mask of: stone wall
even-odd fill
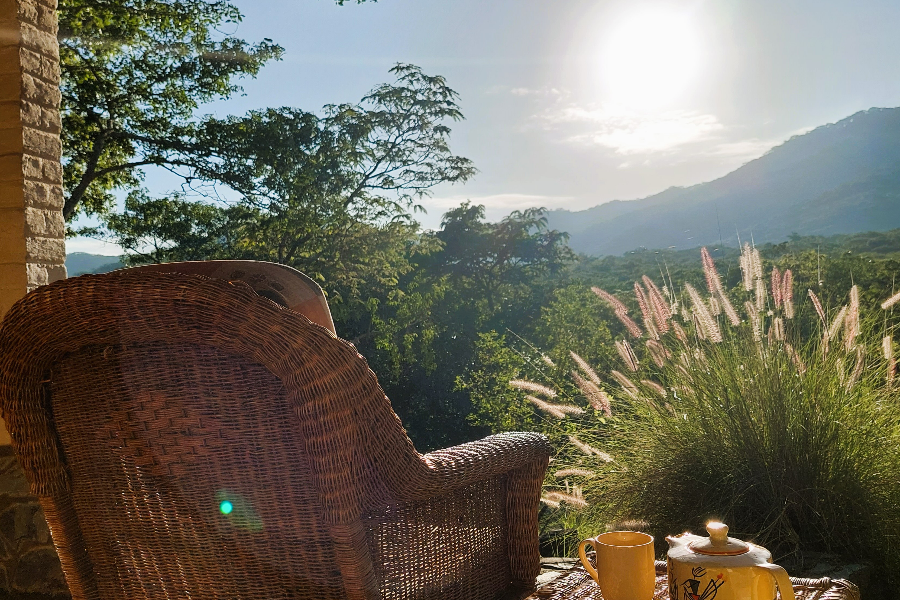
[[[55,0],[0,0],[0,237],[0,314],[5,313],[12,304],[31,289],[65,277],[65,256],[60,129],[60,79]]]
[[[36,287],[65,277],[65,257],[59,104],[60,100],[56,0],[0,0],[0,317],[17,300]],[[41,508],[29,491],[27,482],[9,444],[5,428],[0,422],[0,598],[36,598],[66,596],[68,592]]]
[[[68,592],[60,563],[53,547],[49,529],[37,499],[30,494],[28,483],[10,446],[2,446],[0,450],[0,597],[11,598],[66,597]]]

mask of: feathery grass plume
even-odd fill
[[[641,383],[652,390],[660,396],[664,398],[668,395],[664,387],[658,383],[651,380],[643,379]]]
[[[749,242],[745,242],[742,248],[739,262],[742,275],[742,279],[745,291],[753,291],[754,287],[754,272],[752,254],[751,248]]]
[[[708,250],[705,247],[700,249],[700,255],[703,261],[703,273],[706,277],[706,286],[712,296],[709,300],[710,306],[714,315],[720,315],[724,310],[729,322],[733,325],[741,325],[741,320],[728,297],[722,285],[722,279]]]
[[[587,469],[577,468],[565,468],[567,469],[562,469],[555,472],[554,476],[559,478],[572,476],[579,477],[584,477],[589,478],[594,476],[597,474],[595,472]]]
[[[540,501],[546,505],[552,508],[560,508],[561,504],[560,502],[550,499],[545,496],[541,496]]]
[[[551,404],[543,400],[531,395],[527,395],[526,400],[536,406],[540,410],[558,419],[562,419],[566,417],[566,413],[560,409],[557,405]]]
[[[780,271],[777,267],[773,267],[771,274],[771,287],[774,305],[776,309],[780,308],[782,303],[782,283]]]
[[[633,398],[636,398],[638,394],[638,387],[625,375],[617,370],[613,370],[609,372],[621,385],[626,393]]]
[[[791,269],[787,269],[784,273],[782,279],[781,297],[784,310],[784,315],[786,319],[792,319],[794,316],[793,291],[793,277]]]
[[[682,327],[677,323],[673,322],[672,326],[676,336],[681,343],[686,346],[688,343],[688,338],[686,333]]]
[[[525,380],[512,380],[508,382],[510,386],[525,391],[529,391],[546,397],[552,399],[557,397],[557,392],[551,388],[537,383]]]
[[[767,296],[766,287],[762,278],[756,280],[755,289],[755,296],[757,311],[761,313],[765,310],[765,301]]]
[[[554,404],[553,407],[554,408],[564,413],[564,414],[581,415],[585,414],[586,411],[580,407],[572,405]]]
[[[785,334],[784,333],[784,326],[783,321],[781,317],[775,317],[772,326],[774,338],[779,341],[784,341]]]
[[[645,344],[654,363],[659,367],[663,367],[669,358],[671,358],[671,353],[659,342],[655,340],[647,340]]]
[[[556,501],[558,507],[560,503],[564,503],[581,508],[587,507],[588,503],[584,499],[574,495],[561,492],[548,492],[543,495],[542,499],[546,499],[552,502]]]
[[[837,372],[840,384],[844,385],[846,377],[844,362],[842,358],[838,357],[835,361],[835,368]]]
[[[632,372],[636,372],[639,368],[639,362],[631,347],[626,340],[616,341],[614,345],[622,360],[625,364]]]
[[[808,295],[812,301],[814,307],[823,324],[823,326],[827,326],[827,321],[825,313],[820,301],[817,295],[810,289],[808,289]]]
[[[784,346],[785,350],[790,357],[792,361],[801,375],[805,374],[807,369],[801,358],[797,352],[791,344],[787,342],[784,342]]]
[[[737,312],[726,295],[723,294],[719,296],[722,303],[724,311],[732,326],[737,326],[741,324],[741,320]]]
[[[754,247],[751,252],[752,261],[753,275],[756,280],[763,280],[763,270],[762,261],[760,253],[758,249]]]
[[[627,307],[617,298],[613,295],[595,286],[590,288],[596,295],[607,302],[616,313],[620,312],[627,313],[628,311]]]
[[[706,331],[699,317],[697,309],[694,306],[691,310],[691,322],[694,328],[694,331],[700,340],[707,340],[708,338]]]
[[[651,307],[655,319],[657,330],[661,333],[666,333],[669,328],[668,322],[672,316],[672,311],[659,289],[647,275],[643,275],[642,280],[647,289]]]
[[[713,260],[707,249],[704,246],[701,250],[701,255],[704,273],[709,291],[711,295],[710,304],[713,315],[718,315],[724,312],[728,318],[730,323],[735,326],[740,324],[740,319],[729,299],[722,285],[720,276],[716,268]]]
[[[850,292],[850,302],[845,324],[845,347],[848,352],[854,347],[856,338],[859,333],[859,294],[857,285],[852,285]]]
[[[887,372],[887,383],[889,387],[892,385],[896,372],[896,363],[893,352],[892,336],[888,335],[883,338],[882,345],[883,353],[885,358],[888,363]]]
[[[659,340],[660,336],[652,320],[647,323],[647,337],[650,339]]]
[[[634,291],[642,316],[645,327],[652,326],[652,319],[653,319],[649,303],[646,295],[643,289],[639,283],[635,281],[634,286]]]
[[[600,386],[601,381],[598,375],[584,359],[574,352],[570,350],[570,355],[577,365],[591,381]]]
[[[847,384],[847,390],[849,391],[855,385],[863,371],[865,351],[863,345],[858,345],[855,347],[856,351],[856,362],[853,370]]]
[[[713,260],[706,247],[701,247],[701,257],[704,274],[709,292],[711,295],[715,295],[723,290],[720,277],[717,271]]]
[[[841,327],[844,323],[847,317],[848,312],[848,308],[846,305],[841,308],[829,327],[826,333],[827,339],[830,341],[835,339]]]
[[[544,362],[547,366],[555,368],[556,364],[554,363],[550,357],[545,354],[542,354],[541,357],[542,362]]]
[[[720,304],[715,295],[712,296],[710,296],[708,303],[709,303],[710,311],[713,316],[719,316],[722,312]]]
[[[686,282],[685,288],[690,296],[695,313],[704,333],[707,338],[716,343],[723,342],[722,334],[715,320],[710,313],[705,303],[695,288]]]
[[[578,372],[573,370],[571,375],[580,391],[583,393],[591,407],[595,410],[602,411],[608,416],[612,417],[611,402],[607,394],[595,384],[581,376]]]
[[[626,328],[630,335],[637,338],[642,337],[642,332],[640,328],[628,315],[628,309],[621,301],[611,294],[597,287],[591,287],[591,290],[599,297],[607,302],[613,309],[616,316]]]
[[[900,301],[900,293],[897,293],[886,300],[881,304],[881,308],[886,310],[891,307],[899,301]]]
[[[756,342],[761,342],[762,338],[762,329],[760,316],[756,309],[756,307],[754,303],[749,300],[745,302],[745,309],[747,312],[750,319],[753,336]]]
[[[612,456],[579,440],[575,436],[569,435],[568,440],[577,448],[584,453],[591,456],[596,456],[605,462],[613,462]]]
[[[564,415],[568,414],[581,415],[585,414],[585,411],[581,408],[573,405],[557,404],[548,403],[541,399],[533,396],[528,395],[525,399],[536,405],[539,409],[547,411],[556,416],[556,413],[560,413]]]

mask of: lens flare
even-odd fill
[[[230,514],[233,510],[234,507],[231,501],[226,500],[221,502],[219,508],[221,513],[226,515]]]

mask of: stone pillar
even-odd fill
[[[13,303],[33,288],[65,277],[65,228],[62,213],[63,202],[59,106],[60,100],[59,50],[56,36],[57,22],[55,0],[0,0],[0,237],[0,314],[4,314]]]
[[[60,102],[60,80],[56,8],[55,0],[0,0],[0,241],[0,317],[29,290],[65,277],[65,228],[62,212],[63,203],[59,106]],[[0,445],[10,444],[6,428],[0,429]]]
[[[0,0],[0,316],[31,289],[66,277],[60,132],[60,80],[56,0]],[[43,513],[35,497],[30,495],[28,484],[11,448],[5,427],[0,424],[0,597],[64,597],[68,592]]]

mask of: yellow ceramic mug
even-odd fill
[[[579,556],[584,567],[599,586],[604,600],[652,600],[655,588],[655,573],[653,537],[645,533],[626,531],[616,531],[602,534],[596,537],[582,541],[579,547]],[[590,562],[585,553],[586,545],[594,546],[596,554],[596,567]]]

